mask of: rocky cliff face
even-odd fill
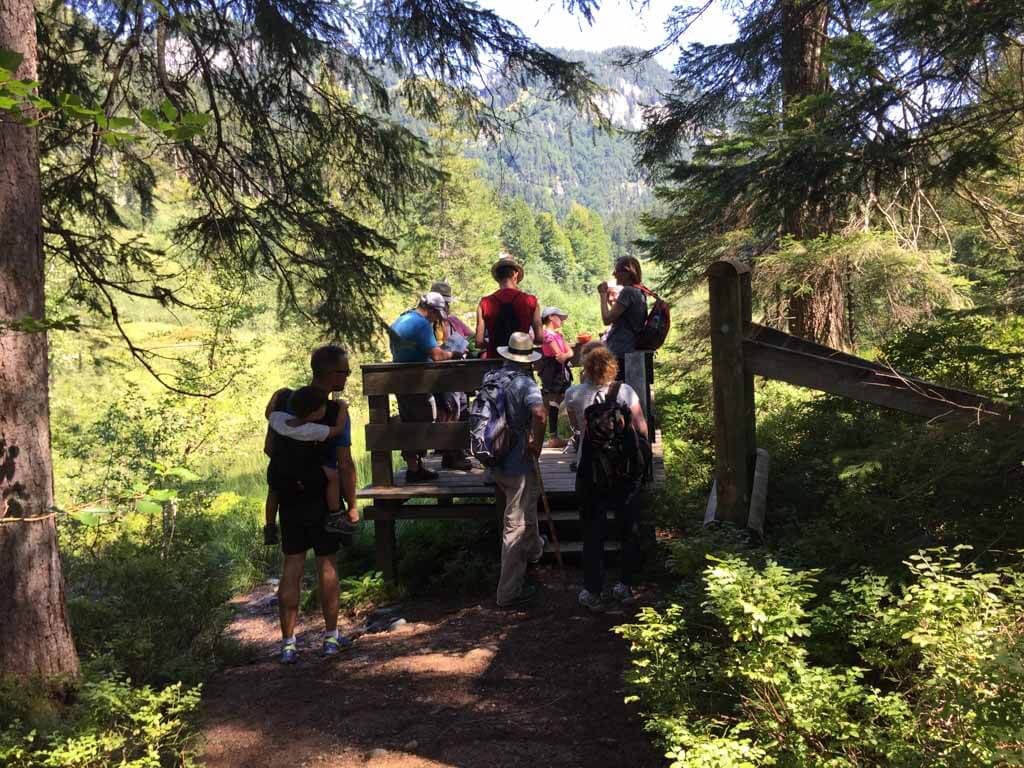
[[[505,136],[498,143],[477,146],[472,153],[482,161],[484,175],[505,194],[521,197],[536,209],[563,213],[576,201],[605,215],[642,206],[651,192],[633,163],[633,145],[627,133],[643,128],[643,111],[646,106],[659,103],[661,92],[668,88],[669,72],[653,61],[638,71],[615,66],[614,60],[623,50],[615,49],[600,53],[568,50],[554,51],[563,57],[584,62],[597,81],[609,91],[601,100],[602,109],[616,130],[609,134],[595,130],[586,119],[568,108],[546,102],[529,93],[510,95],[509,104],[516,103],[529,117],[516,131]]]

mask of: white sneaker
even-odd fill
[[[579,593],[578,600],[579,604],[592,612],[597,613],[604,612],[608,607],[600,595],[592,593],[585,589]]]
[[[619,582],[614,585],[611,592],[612,598],[622,604],[632,604],[636,602],[636,598],[633,593],[631,587],[621,582]]]

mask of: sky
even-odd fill
[[[653,47],[664,39],[663,23],[676,5],[689,6],[693,0],[651,0],[643,9],[633,9],[628,0],[603,0],[591,26],[580,16],[570,14],[563,9],[561,0],[479,0],[480,5],[493,10],[516,24],[541,46],[598,51],[617,46],[628,46],[646,48]],[[729,40],[733,34],[734,28],[731,18],[720,10],[719,4],[715,2],[687,34],[685,42],[719,43]],[[670,70],[677,58],[677,50],[668,50],[658,56],[658,62]]]

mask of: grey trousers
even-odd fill
[[[505,496],[505,509],[503,519],[501,570],[496,597],[499,606],[516,599],[522,589],[528,562],[538,558],[543,552],[543,543],[538,530],[538,506],[540,487],[536,473],[531,471],[524,475],[508,473],[495,469],[492,474],[496,485]]]

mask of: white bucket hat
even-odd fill
[[[501,346],[497,347],[498,354],[509,360],[521,363],[531,363],[540,359],[542,355],[534,350],[533,341],[527,332],[513,332],[510,337],[508,346]]]

